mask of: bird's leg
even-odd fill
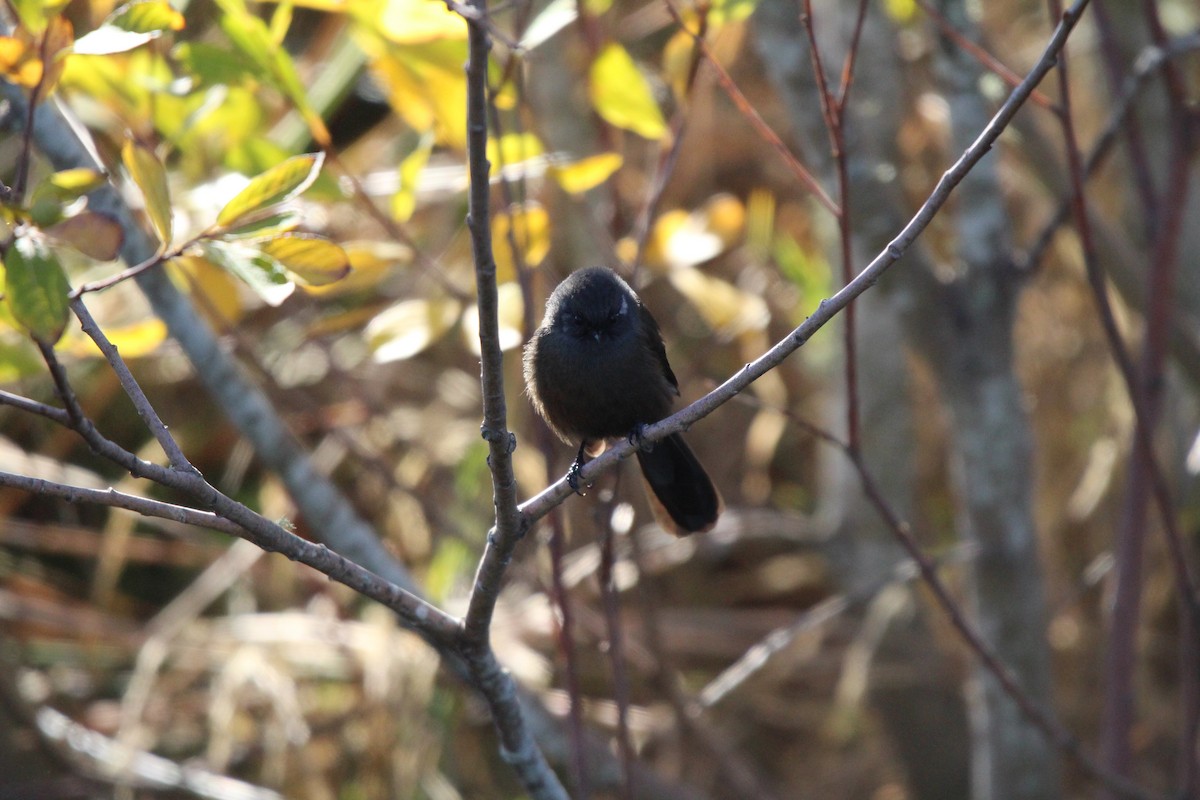
[[[577,495],[585,496],[585,492],[580,489],[580,476],[582,468],[585,462],[585,453],[588,443],[586,439],[581,444],[576,456],[569,469],[567,475],[567,480],[568,484]]]

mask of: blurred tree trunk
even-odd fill
[[[874,657],[870,697],[908,774],[912,796],[921,800],[962,800],[970,790],[967,716],[948,658],[939,653],[923,609],[907,589],[909,613],[895,613]],[[850,156],[850,206],[856,262],[882,249],[906,220],[906,205],[896,179],[895,133],[904,115],[905,99],[901,66],[894,54],[891,27],[870,19],[864,32],[857,77],[851,96],[846,148]],[[897,276],[892,275],[858,301],[860,431],[864,458],[883,495],[901,517],[912,520],[915,488],[912,458],[916,450],[908,369],[902,350],[902,318]],[[833,170],[807,43],[793,0],[764,0],[755,14],[755,33],[760,56],[787,109],[793,129],[802,142],[803,158],[832,190]],[[830,564],[846,592],[857,592],[876,581],[906,556],[889,529],[864,496],[861,483],[842,454],[829,451],[826,512],[835,518],[836,534]],[[852,7],[822,1],[814,11],[823,59],[834,76],[842,64],[853,19]],[[898,270],[926,269],[917,251]],[[845,418],[845,396],[832,415]]]
[[[953,279],[936,278],[924,250],[914,249],[861,307],[860,394],[864,458],[897,511],[911,520],[912,439],[902,354],[890,343],[899,339],[878,319],[888,305],[902,313],[909,345],[934,368],[952,424],[952,464],[960,503],[959,536],[979,548],[970,583],[975,616],[983,634],[1037,702],[1049,703],[1051,684],[1045,637],[1045,609],[1031,508],[1030,435],[1012,365],[1012,320],[1018,285],[1011,261],[1009,230],[991,156],[958,189],[957,250]],[[905,65],[897,57],[893,28],[877,13],[867,20],[850,97],[846,152],[850,155],[850,210],[859,262],[881,250],[912,213],[894,179],[901,167],[895,141],[906,107]],[[979,672],[971,684],[971,794],[978,800],[1034,800],[1060,797],[1056,753],[1024,719],[991,677]],[[806,163],[820,165],[830,187],[828,149],[805,39],[794,2],[767,0],[757,14],[760,53],[789,108],[794,128],[804,142]],[[914,797],[967,797],[964,764],[957,773],[927,776],[928,762],[945,746],[958,753],[965,738],[952,707],[914,709],[876,692],[876,704],[909,771]],[[978,92],[978,66],[950,42],[940,50],[945,95],[952,115],[952,158],[983,129],[990,114]],[[847,487],[831,500],[844,506],[842,526],[848,558],[836,568],[850,581],[873,570],[862,566],[899,556],[889,534],[870,515],[858,492]],[[822,56],[836,86],[855,10],[839,3],[818,2],[814,11]],[[935,652],[931,642],[919,642],[920,630],[908,631],[908,652]],[[943,5],[962,31],[970,28],[959,3]]]

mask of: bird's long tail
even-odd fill
[[[721,497],[705,470],[679,433],[673,434],[653,444],[652,448],[638,451],[637,455],[648,489],[647,493],[659,524],[672,533],[680,536],[711,530],[724,506]]]

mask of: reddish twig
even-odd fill
[[[728,73],[712,53],[705,40],[687,26],[672,0],[667,0],[666,5],[669,12],[679,27],[693,38],[722,88],[741,114],[754,129],[779,155],[796,178],[827,210],[836,215],[840,212],[838,206],[825,191],[817,180],[789,149],[753,106],[741,91]]]

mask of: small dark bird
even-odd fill
[[[627,283],[609,268],[595,267],[574,272],[557,287],[547,301],[544,318],[524,350],[524,373],[527,391],[536,410],[565,443],[581,442],[572,473],[576,473],[586,456],[593,457],[604,451],[606,440],[627,437],[636,440],[640,428],[668,416],[678,392],[678,382],[668,362],[659,326]],[[659,524],[679,536],[711,530],[723,508],[721,498],[703,467],[679,434],[674,434],[637,450],[637,455]]]

